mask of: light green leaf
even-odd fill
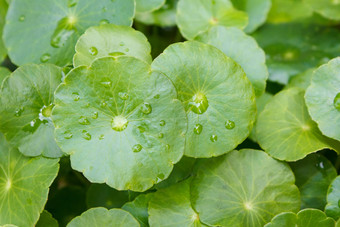
[[[8,7],[8,5],[6,1],[4,0],[0,0],[0,63],[2,62],[7,54],[7,51],[4,45],[2,37],[3,32],[3,28],[5,24],[6,20],[5,19]],[[0,86],[1,84],[1,73],[0,75]]]
[[[88,210],[82,214],[82,215],[75,218],[66,226],[69,227],[99,227],[110,226],[115,225],[113,226],[130,227],[138,227],[140,226],[136,219],[129,213],[123,210],[119,209],[114,209],[108,210],[104,208],[100,207],[96,208],[93,208]]]
[[[336,57],[340,55],[340,45],[339,41],[340,37],[340,30],[331,27],[319,26],[314,24],[302,23],[290,23],[286,24],[273,25],[267,24],[253,34],[254,37],[266,53],[267,60],[267,64],[269,71],[269,80],[283,84],[287,84],[290,77],[301,73],[309,69],[323,64],[329,61],[329,59]]]
[[[112,57],[101,58],[94,61],[90,67],[77,67],[69,73],[64,82],[56,91],[56,104],[52,116],[56,129],[56,139],[63,151],[71,155],[71,162],[74,169],[82,172],[93,183],[106,183],[110,186],[119,190],[145,191],[153,185],[168,177],[175,163],[179,161],[183,155],[186,126],[186,117],[183,106],[176,98],[176,93],[175,89],[167,77],[158,72],[151,71],[150,65],[136,58],[127,56],[121,56],[116,58]]]
[[[48,211],[44,210],[40,215],[40,216],[39,220],[35,226],[36,227],[57,227],[59,226],[58,223],[52,216]]]
[[[263,94],[266,86],[266,81],[268,77],[268,71],[265,62],[265,54],[253,38],[247,35],[242,31],[236,28],[231,27],[227,28],[223,26],[215,26],[209,30],[209,31],[198,36],[196,40],[215,46],[239,64],[243,69],[254,88],[256,96],[259,96]]]
[[[296,162],[290,163],[290,165],[295,175],[296,180],[296,184],[300,190],[302,203],[302,208],[314,208],[318,209],[323,210],[326,204],[326,200],[327,190],[329,186],[332,181],[337,175],[336,170],[332,164],[328,159],[321,155],[317,154],[312,154],[301,160]]]
[[[288,161],[295,161],[303,158],[308,154],[327,148],[340,152],[340,142],[333,140],[322,135],[315,122],[313,122],[308,113],[304,98],[304,91],[299,88],[290,88],[277,94],[269,101],[260,115],[257,121],[256,133],[259,144],[268,154],[277,159]]]
[[[300,201],[298,188],[294,184],[294,176],[288,165],[272,158],[262,151],[245,149],[247,150],[233,151],[223,156],[217,158],[202,160],[198,169],[197,175],[193,180],[191,188],[192,203],[195,209],[199,214],[201,221],[209,225],[220,226],[232,226],[253,227],[262,226],[278,213],[286,211],[297,211],[300,205]]]
[[[228,27],[233,27],[244,28],[248,23],[248,17],[246,13],[235,9],[232,4],[230,0],[179,0],[177,8],[177,23],[181,33],[187,40],[194,39],[198,34],[208,31],[212,27],[216,25],[220,25]]]
[[[11,74],[11,71],[8,69],[4,67],[1,67],[0,65],[0,87],[1,89],[1,85],[4,79]]]
[[[301,227],[334,227],[336,222],[332,219],[327,217],[322,211],[315,209],[305,209],[300,211],[296,214],[291,212],[285,212],[278,215],[273,218],[271,222],[265,225],[265,227],[286,227],[290,226]]]
[[[192,179],[189,179],[163,189],[158,190],[157,192],[153,193],[149,203],[149,219],[150,227],[167,226],[180,226],[184,227],[191,226],[195,227],[206,226],[206,225],[201,223],[198,214],[194,210],[191,205],[190,198],[190,183]]]
[[[317,69],[314,73],[312,79],[311,84],[308,88],[305,95],[307,107],[310,114],[313,120],[317,122],[318,126],[323,134],[329,137],[340,141],[340,71],[340,58],[335,58],[326,64]]]
[[[265,23],[268,14],[271,7],[271,1],[273,0],[231,0],[234,6],[238,9],[244,11],[248,14],[249,19],[249,23],[244,30],[246,31],[244,32],[250,33],[254,31],[260,26]]]
[[[141,227],[147,227],[149,226],[148,219],[148,205],[152,195],[151,193],[147,194],[142,194],[135,198],[135,200],[131,202],[127,202],[122,208],[122,209],[127,211],[131,213],[137,220],[140,223]]]
[[[338,0],[303,0],[303,2],[304,2],[310,6],[311,6],[312,9],[323,16],[323,17],[328,18],[334,20],[340,20],[340,1]]]
[[[8,140],[13,146],[18,147],[20,152],[27,156],[37,156],[41,155],[54,158],[62,156],[62,152],[54,140],[54,126],[51,120],[51,114],[54,103],[54,92],[56,88],[61,82],[62,76],[62,71],[60,67],[48,64],[43,65],[26,65],[19,68],[3,81],[3,85],[0,91],[0,129],[5,135]]]
[[[82,65],[88,66],[92,63],[94,59],[106,56],[113,56],[126,55],[135,57],[145,61],[151,63],[152,59],[150,54],[151,50],[151,47],[146,38],[142,33],[131,28],[127,26],[119,26],[111,24],[107,24],[103,25],[89,28],[79,39],[77,43],[75,48],[76,52],[73,59],[73,63],[75,67]]]
[[[194,41],[189,42],[173,44],[166,49],[160,56],[156,58],[152,64],[153,69],[161,71],[171,79],[178,92],[178,98],[184,105],[188,119],[188,131],[186,137],[185,155],[193,157],[210,157],[220,155],[231,151],[247,137],[255,120],[256,111],[255,96],[251,84],[246,77],[241,67],[230,58],[226,56],[215,47]]]
[[[106,0],[97,1],[89,0],[36,0],[32,1],[22,0],[15,0],[9,7],[6,25],[4,31],[4,41],[11,59],[15,64],[20,65],[27,63],[42,63],[47,62],[56,64],[62,66],[72,63],[72,57],[74,54],[74,47],[78,38],[88,27],[105,23],[113,23],[119,25],[131,25],[134,14],[134,0],[114,0],[116,1]]]
[[[340,176],[339,176],[335,178],[331,184],[328,189],[327,196],[327,204],[325,208],[325,212],[327,215],[328,216],[333,218],[336,220],[340,218]]]
[[[158,9],[164,5],[165,1],[166,0],[136,0],[136,12],[141,13],[145,13],[154,11]]]
[[[59,168],[58,159],[47,159],[42,157],[34,158],[29,158],[24,156],[16,149],[9,146],[1,133],[0,135],[0,205],[0,225],[13,224],[22,227],[32,226],[37,222],[47,200],[49,188],[57,174]]]
[[[289,22],[296,21],[300,19],[311,17],[313,13],[313,9],[303,0],[272,0],[272,6],[269,13],[267,21],[271,23],[284,23]]]
[[[305,90],[309,87],[312,79],[313,73],[314,72],[316,68],[311,68],[295,76],[291,77],[288,83],[285,88],[297,87],[301,88]]]

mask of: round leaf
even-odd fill
[[[44,210],[40,215],[40,216],[39,220],[35,226],[36,227],[57,227],[59,226],[58,223],[52,216],[48,211]]]
[[[303,0],[305,3],[310,5],[313,10],[320,14],[324,17],[334,20],[340,20],[340,1],[338,0]]]
[[[5,24],[5,17],[7,12],[8,6],[7,2],[4,0],[0,0],[0,63],[2,62],[7,54],[7,51],[4,45],[2,37],[3,32],[3,28]],[[1,76],[0,77],[0,86],[1,84]],[[1,74],[1,71],[0,73]]]
[[[325,208],[325,213],[326,211],[327,216],[334,218],[336,220],[340,218],[340,176],[339,176],[334,179],[329,188],[327,194],[327,204]]]
[[[272,6],[269,13],[267,21],[271,23],[283,23],[287,22],[296,21],[303,18],[311,17],[313,13],[313,9],[309,5],[304,2],[304,0],[272,0]]]
[[[328,63],[322,66],[315,71],[312,78],[311,84],[308,88],[305,95],[306,99],[306,103],[310,114],[313,120],[317,122],[318,126],[323,134],[329,137],[340,141],[340,71],[340,57],[332,60]]]
[[[177,23],[181,33],[185,38],[189,40],[194,38],[198,35],[208,30],[213,26],[218,25],[229,27],[233,27],[244,28],[248,23],[248,17],[246,13],[241,11],[236,10],[233,6],[230,0],[179,0],[177,8]]]
[[[133,227],[138,227],[140,226],[136,219],[129,213],[123,210],[119,209],[114,209],[108,210],[104,208],[100,207],[96,208],[93,208],[88,210],[82,214],[82,215],[75,218],[66,226],[69,227],[97,227],[110,226]]]
[[[215,47],[194,41],[189,42],[174,44],[168,47],[163,54],[156,58],[152,64],[153,69],[159,70],[170,78],[178,91],[178,97],[184,105],[188,118],[188,131],[186,137],[185,155],[193,157],[210,157],[220,155],[230,151],[243,141],[248,135],[254,122],[256,113],[255,96],[251,85],[241,67],[231,59],[226,56]]]
[[[4,136],[0,133],[0,205],[0,225],[8,224],[12,224],[23,227],[32,226],[37,222],[47,200],[49,187],[57,175],[59,166],[58,163],[58,159],[47,159],[42,157],[34,158],[28,158],[19,153],[19,151],[10,147],[5,140]]]
[[[215,26],[209,30],[209,31],[198,36],[196,39],[205,43],[215,46],[223,52],[229,57],[236,61],[243,69],[254,88],[256,96],[259,96],[263,94],[265,89],[266,83],[268,76],[268,71],[265,62],[265,54],[252,37],[248,36],[242,31],[236,28],[228,28],[221,26]]]
[[[142,194],[135,198],[135,200],[131,202],[128,202],[121,208],[131,213],[137,220],[140,223],[141,227],[147,227],[149,226],[148,219],[148,205],[152,195],[151,193],[147,194]]]
[[[78,38],[88,27],[96,25],[100,23],[113,23],[119,25],[131,25],[134,14],[134,0],[103,0],[99,1],[87,0],[36,0],[32,1],[20,0],[16,0],[11,3],[8,11],[6,24],[4,31],[4,41],[9,53],[10,58],[15,64],[20,65],[27,63],[34,63],[47,62],[54,63],[61,66],[66,65],[72,62],[72,57],[74,54],[74,47]]]
[[[56,105],[53,111],[53,120],[56,126],[56,139],[63,151],[71,155],[72,168],[82,172],[93,183],[105,183],[119,190],[125,190],[144,191],[169,176],[174,164],[179,161],[183,154],[186,128],[186,117],[182,104],[176,99],[176,91],[167,77],[157,72],[151,71],[150,65],[133,57],[121,56],[116,58],[108,57],[95,60],[90,67],[78,67],[71,71],[65,79],[65,81],[56,91]]]
[[[151,48],[146,38],[142,33],[131,28],[127,26],[119,26],[111,24],[107,24],[103,25],[89,28],[79,39],[75,47],[76,53],[73,59],[74,66],[76,67],[82,65],[89,66],[94,59],[106,56],[111,56],[127,55],[135,57],[145,61],[149,63],[152,61],[150,53],[151,52]]]
[[[334,227],[336,222],[332,219],[327,217],[322,211],[315,209],[304,209],[295,214],[291,212],[285,212],[278,215],[273,218],[271,222],[265,225],[265,227],[285,227],[289,226],[302,227]]]
[[[166,0],[136,0],[136,11],[139,13],[151,12],[158,9],[163,5],[164,5],[165,1]]]
[[[262,226],[278,213],[286,211],[298,211],[300,204],[299,192],[294,183],[294,176],[288,165],[273,159],[263,152],[256,150],[241,150],[239,151],[233,151],[224,156],[211,159],[203,160],[198,169],[197,175],[193,180],[191,190],[192,202],[195,209],[199,214],[201,221],[209,225],[230,226],[251,226],[253,227]]]
[[[3,85],[0,91],[0,129],[13,146],[18,147],[20,152],[27,156],[37,156],[41,155],[54,158],[59,157],[63,154],[54,139],[54,126],[51,120],[51,114],[54,103],[54,92],[56,88],[61,82],[62,76],[62,72],[61,68],[48,64],[42,65],[26,65],[19,68],[3,81]]]
[[[340,142],[333,140],[322,135],[315,122],[310,117],[308,113],[304,98],[304,91],[299,88],[290,88],[275,95],[267,104],[257,120],[256,133],[259,144],[266,152],[276,159],[288,161],[295,161],[303,158],[308,154],[327,148],[340,152]]]

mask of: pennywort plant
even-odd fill
[[[0,0],[0,226],[43,227],[124,226],[128,227],[189,226],[262,227],[290,226],[309,227],[334,227],[340,225],[340,157],[340,62],[339,29],[340,1],[330,0],[194,0]]]

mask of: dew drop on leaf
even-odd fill
[[[90,121],[84,116],[81,116],[78,121],[79,124],[84,125],[90,125]]]
[[[119,52],[112,52],[110,53],[109,54],[109,55],[115,57],[125,55],[125,53]]]
[[[96,47],[91,47],[89,48],[89,52],[92,56],[96,56],[98,53],[98,51]]]
[[[203,130],[203,126],[200,124],[196,124],[193,131],[194,131],[194,133],[198,135],[201,134],[202,130]]]
[[[170,150],[170,145],[169,144],[165,144],[167,145],[165,146],[167,150]]]
[[[140,133],[144,133],[145,132],[145,128],[141,126],[138,126],[137,128]]]
[[[132,147],[133,152],[137,153],[141,151],[142,150],[142,146],[139,144],[137,144]]]
[[[127,100],[129,96],[126,92],[119,92],[118,94],[119,98],[123,100]]]
[[[225,123],[225,125],[226,129],[230,130],[234,128],[235,127],[235,123],[233,121],[229,120],[228,119]]]
[[[165,126],[166,122],[164,120],[160,120],[159,126],[160,125],[161,126]]]
[[[44,63],[50,60],[51,56],[50,54],[46,53],[42,55],[40,59],[41,62]]]
[[[100,106],[103,108],[107,106],[106,102],[104,101],[102,102],[101,102]]]
[[[340,91],[335,97],[333,103],[335,108],[339,111],[340,111]]]
[[[64,45],[70,37],[71,36],[76,32],[74,25],[76,22],[76,18],[73,16],[68,16],[70,17],[65,17],[58,21],[58,24],[51,38],[51,46],[55,48],[58,48],[64,46]]]
[[[119,44],[120,46],[124,46],[126,44],[124,42],[120,42]]]
[[[92,115],[93,120],[94,119],[97,119],[98,117],[98,112],[94,112]]]
[[[141,107],[141,111],[145,114],[150,114],[152,112],[152,108],[150,104],[148,103],[143,103],[143,105]]]
[[[85,130],[83,130],[82,133],[82,137],[87,140],[91,140],[91,134]]]
[[[129,48],[127,48],[126,47],[125,52],[129,52]]]
[[[211,136],[210,139],[212,142],[216,142],[218,138],[217,135],[216,136],[215,134]]]
[[[75,101],[79,101],[80,98],[79,93],[75,92],[72,93],[73,97],[74,102]]]
[[[164,134],[163,133],[159,133],[158,136],[158,138],[163,138],[164,136]]]
[[[14,114],[14,116],[19,117],[21,116],[24,110],[24,108],[22,107],[18,109],[17,109]]]
[[[104,87],[109,88],[111,87],[112,83],[112,82],[108,80],[109,81],[102,81],[101,83]]]
[[[71,139],[73,137],[73,133],[72,135],[71,131],[67,130],[62,134],[64,134],[64,138],[67,139]]]
[[[23,15],[22,14],[19,18],[19,21],[22,22],[25,20],[25,16]]]
[[[104,138],[104,134],[102,134],[99,136],[99,140],[103,140]]]
[[[99,24],[101,24],[99,25],[109,24],[109,21],[107,19],[104,19],[100,20]]]
[[[155,99],[159,99],[160,97],[160,95],[158,94],[153,97]]]
[[[75,6],[78,2],[78,0],[68,0],[67,6],[70,8]]]
[[[208,102],[208,101],[205,95],[201,93],[198,93],[193,96],[191,101],[189,103],[189,107],[191,111],[197,114],[203,114],[207,110],[209,105]]]

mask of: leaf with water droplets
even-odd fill
[[[116,57],[107,57],[96,59],[89,67],[81,66],[74,69],[66,76],[65,82],[60,85],[56,92],[56,104],[53,110],[52,118],[56,128],[56,141],[66,153],[71,155],[71,162],[73,168],[84,173],[85,177],[92,182],[101,183],[106,183],[110,186],[119,190],[125,190],[144,191],[169,176],[174,164],[178,162],[182,156],[184,151],[185,135],[187,127],[187,120],[183,106],[176,98],[177,94],[170,80],[162,74],[151,70],[150,65],[143,61],[130,56],[120,56]],[[75,102],[73,92],[80,96],[79,100]],[[111,81],[110,85],[103,84],[102,81]],[[94,112],[98,112],[98,117],[92,118]],[[122,98],[122,93],[126,93],[127,98]],[[160,93],[158,100],[153,98]],[[158,137],[161,132],[163,137]],[[167,122],[163,126],[162,121]],[[64,137],[72,134],[72,137]]]
[[[315,70],[312,79],[311,84],[307,89],[305,97],[308,110],[313,120],[317,122],[319,128],[323,134],[329,137],[340,141],[340,58],[335,58],[324,65]]]
[[[328,216],[333,218],[336,220],[340,218],[340,176],[337,176],[333,181],[329,187],[328,189],[327,196],[327,204],[325,208],[325,212],[327,215]]]
[[[156,58],[152,64],[152,68],[163,73],[171,79],[178,92],[178,98],[183,104],[187,113],[188,119],[188,129],[186,137],[185,155],[193,157],[210,157],[220,155],[228,152],[232,150],[248,136],[254,122],[256,113],[255,95],[251,84],[240,66],[216,48],[212,46],[195,41],[189,41],[184,43],[173,44],[166,49],[163,54]],[[235,124],[232,130],[226,128],[225,122],[231,121]]]
[[[0,0],[0,37],[2,37],[3,32],[3,28],[5,24],[5,17],[7,12],[8,6],[7,2],[4,0]],[[0,38],[0,62],[2,62],[7,54],[7,51],[5,46],[4,45],[3,40],[4,39]],[[1,79],[1,75],[0,77]],[[1,82],[0,84],[1,86]]]
[[[210,28],[216,25],[220,25],[228,27],[233,27],[244,28],[248,23],[248,17],[246,13],[242,11],[236,10],[233,6],[230,0],[199,1],[195,0],[179,0],[177,7],[177,22],[181,33],[186,39],[190,40],[194,38],[201,33],[206,32]]]
[[[136,12],[141,13],[145,13],[154,11],[158,9],[164,5],[165,1],[166,0],[136,0]]]
[[[8,12],[7,22],[4,29],[4,43],[9,51],[9,55],[12,61],[17,65],[22,65],[28,63],[42,63],[47,62],[62,66],[72,63],[72,57],[74,54],[74,47],[79,37],[84,33],[86,29],[92,26],[99,25],[104,19],[108,23],[113,23],[117,25],[122,25],[131,26],[135,9],[134,0],[117,0],[113,2],[110,0],[95,1],[91,0],[82,0],[78,1],[72,0],[60,0],[56,1],[36,0],[27,2],[26,0],[18,0],[11,3]],[[88,48],[86,52],[90,55]],[[101,10],[106,7],[106,11]],[[22,20],[17,18],[23,18]]]
[[[49,159],[41,157],[29,158],[22,155],[16,148],[12,148],[6,141],[3,135],[0,132],[0,202],[1,206],[0,213],[0,225],[11,224],[19,226],[34,226],[39,218],[39,214],[42,210],[47,200],[49,188],[53,181],[57,175],[59,167],[58,163],[59,159]]]
[[[211,226],[246,226],[261,227],[271,219],[275,215],[281,212],[288,211],[298,211],[300,206],[300,200],[298,188],[294,184],[294,176],[288,165],[272,158],[262,151],[245,149],[247,150],[233,151],[220,157],[209,159],[205,159],[198,163],[196,176],[191,185],[191,201],[195,210],[199,213],[201,221]]]
[[[70,223],[68,223],[67,227],[81,227],[88,226],[95,227],[112,226],[113,223],[115,225],[113,226],[130,227],[138,227],[140,226],[138,222],[130,213],[125,211],[121,209],[113,209],[107,210],[106,208],[100,207],[96,207],[98,208],[93,208],[86,211],[79,216],[73,219],[72,219]]]
[[[300,211],[296,214],[292,212],[284,212],[275,216],[271,221],[271,222],[265,225],[264,227],[286,227],[290,226],[299,227],[334,227],[335,225],[335,221],[331,218],[327,217],[324,212],[320,211],[321,210],[314,209],[308,208],[310,209],[305,209]]]
[[[0,92],[0,129],[12,145],[18,148],[21,153],[28,156],[36,156],[41,155],[54,158],[64,155],[54,140],[54,126],[50,117],[53,106],[54,98],[54,91],[61,82],[62,76],[62,71],[60,67],[48,64],[44,65],[26,65],[19,68],[3,81],[3,86]]]
[[[291,161],[295,161],[303,158],[307,155],[314,152],[327,148],[340,152],[340,142],[326,137],[321,133],[316,124],[311,118],[308,113],[304,98],[304,90],[297,88],[291,88],[280,92],[273,97],[267,104],[257,120],[256,131],[256,136],[261,147],[271,156],[280,160]]]
[[[340,20],[340,0],[304,0],[304,2],[310,6],[314,11],[318,13],[324,17],[332,20],[336,20],[336,21]]]
[[[73,60],[75,67],[82,65],[89,66],[94,59],[107,56],[116,56],[126,55],[135,57],[145,61],[151,63],[152,59],[150,54],[151,50],[150,44],[148,42],[146,37],[142,33],[131,28],[127,26],[120,26],[112,24],[107,24],[103,25],[89,28],[79,39],[75,47],[76,53]],[[96,52],[93,52],[93,48],[96,48]]]

